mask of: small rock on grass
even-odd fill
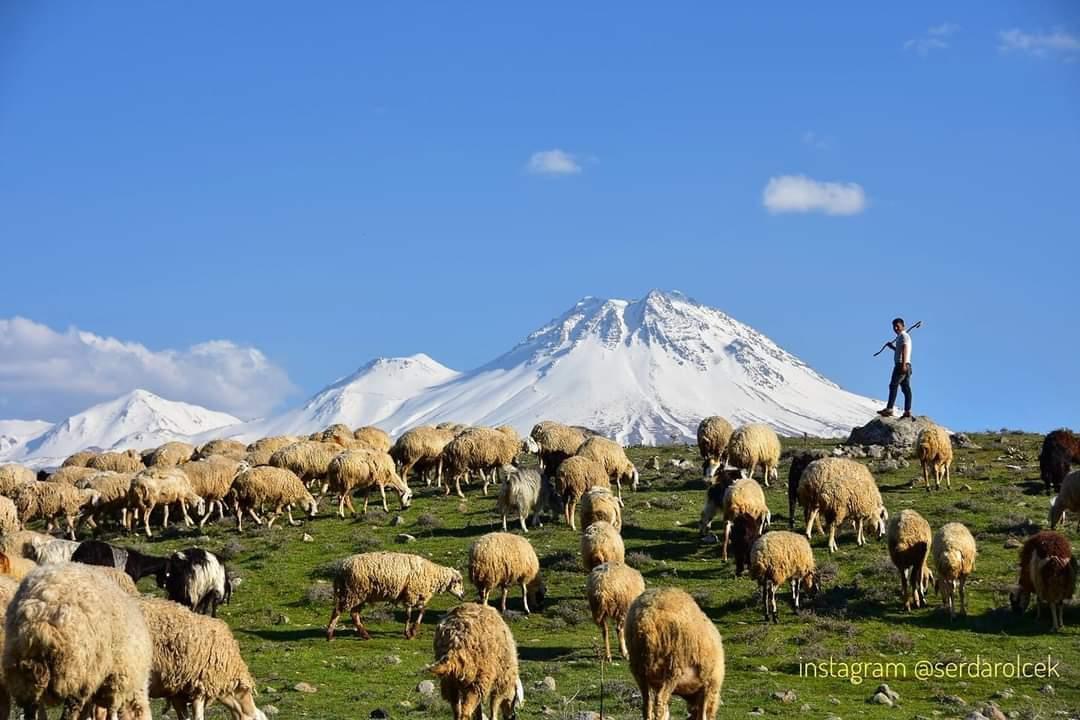
[[[883,684],[879,685],[875,692],[877,693],[881,693],[887,696],[894,704],[900,702],[900,695],[887,684]]]
[[[435,692],[435,686],[433,681],[429,680],[424,680],[418,684],[416,689],[419,694],[426,696],[432,696]]]
[[[538,684],[538,688],[555,693],[557,686],[556,682],[554,678],[550,676],[545,676]]]
[[[416,538],[412,535],[406,533],[402,533],[397,535],[395,539],[397,543],[406,544],[416,542]]]
[[[794,690],[789,689],[785,691],[775,691],[772,695],[773,699],[783,703],[793,703],[797,700],[797,696]]]
[[[307,533],[303,533],[302,537],[302,541],[307,543],[314,542],[314,538],[309,534]]]
[[[1008,537],[1003,546],[1007,549],[1014,549],[1020,547],[1022,543],[1020,540],[1014,537]]]
[[[881,692],[877,692],[870,698],[870,702],[874,704],[883,705],[891,708],[894,704],[893,700],[887,695]]]
[[[317,687],[305,682],[301,682],[294,685],[293,689],[298,692],[305,693],[313,693],[317,692]]]

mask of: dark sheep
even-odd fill
[[[72,556],[71,561],[92,565],[121,569],[137,582],[144,577],[155,575],[159,587],[163,586],[163,572],[166,566],[166,558],[146,555],[135,550],[117,547],[98,540],[88,540],[81,543]]]
[[[734,520],[731,538],[731,547],[736,563],[735,577],[740,577],[749,566],[751,549],[755,541],[761,536],[759,524],[746,516],[740,515]]]
[[[789,472],[788,492],[789,508],[789,529],[794,529],[795,511],[799,482],[807,466],[815,460],[828,457],[828,453],[823,450],[816,449],[801,451],[793,456]]]
[[[1040,475],[1047,489],[1055,493],[1059,491],[1063,479],[1069,472],[1072,463],[1080,463],[1080,437],[1070,430],[1063,428],[1051,432],[1045,437],[1039,457]]]
[[[225,566],[214,554],[199,548],[191,548],[172,553],[166,560],[164,569],[159,574],[159,584],[166,592],[169,599],[191,609],[197,613],[216,617],[216,610],[222,604],[228,604],[231,598],[233,587]]]

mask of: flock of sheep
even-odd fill
[[[487,604],[496,590],[505,613],[509,592],[520,590],[525,613],[542,611],[546,591],[537,554],[526,537],[530,525],[560,520],[579,532],[586,598],[611,660],[611,627],[642,693],[644,720],[665,720],[672,694],[686,699],[692,719],[714,718],[726,667],[721,636],[690,595],[677,588],[648,589],[640,572],[625,563],[622,530],[623,485],[636,490],[640,475],[620,445],[581,427],[542,421],[523,439],[512,429],[446,425],[411,428],[394,441],[379,428],[336,425],[306,438],[270,437],[249,444],[217,439],[198,448],[176,441],[145,452],[79,452],[50,474],[14,465],[0,466],[0,608],[6,608],[0,690],[0,720],[16,705],[27,719],[44,717],[44,707],[62,705],[64,720],[87,717],[150,717],[149,698],[165,698],[181,718],[203,718],[207,703],[222,703],[236,720],[264,719],[254,702],[254,681],[227,626],[211,616],[233,591],[225,566],[212,554],[194,547],[160,559],[96,540],[76,541],[80,523],[153,533],[155,516],[165,528],[173,508],[189,527],[230,511],[240,532],[245,518],[271,526],[283,514],[294,525],[293,508],[315,516],[321,497],[330,494],[342,518],[355,493],[378,490],[384,510],[389,487],[406,509],[413,499],[409,479],[464,496],[462,484],[478,478],[483,494],[495,483],[502,530],[478,537],[468,549],[468,576],[479,600],[449,610],[435,629],[433,672],[457,719],[510,717],[523,699],[514,638],[502,616]],[[815,529],[828,534],[828,552],[837,550],[836,530],[850,523],[859,546],[868,532],[887,538],[889,555],[899,572],[904,608],[922,607],[933,584],[951,614],[967,611],[965,585],[978,556],[975,540],[963,523],[949,522],[935,532],[918,512],[908,508],[890,518],[870,469],[856,461],[809,450],[793,456],[788,480],[789,530],[774,530],[763,488],[777,481],[782,446],[774,431],[760,423],[735,429],[721,417],[709,417],[697,429],[707,493],[698,529],[705,535],[718,515],[724,526],[722,553],[759,584],[765,620],[778,621],[776,591],[789,585],[795,608],[820,585],[811,539]],[[333,611],[325,635],[332,640],[340,618],[347,611],[360,638],[369,638],[360,611],[373,601],[402,604],[406,610],[405,638],[418,635],[427,602],[442,593],[465,598],[463,573],[410,553],[371,552],[346,557],[335,570]],[[1022,612],[1033,598],[1049,607],[1054,630],[1063,626],[1062,605],[1075,591],[1077,564],[1067,538],[1055,529],[1068,513],[1080,513],[1080,471],[1068,472],[1080,458],[1080,439],[1065,429],[1047,435],[1039,460],[1044,481],[1057,492],[1049,516],[1051,529],[1032,535],[1022,546],[1013,608]],[[920,433],[916,447],[927,490],[951,486],[952,441],[944,429],[932,426]],[[140,596],[134,582],[153,575],[170,600]],[[33,520],[66,533],[68,540],[27,529]],[[539,471],[516,465],[523,452],[537,454]],[[805,534],[793,533],[796,504],[802,506]]]

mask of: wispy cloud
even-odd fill
[[[866,206],[866,198],[863,188],[855,183],[827,182],[819,181],[800,175],[787,175],[770,178],[763,192],[763,205],[771,214],[820,212],[830,215],[853,215],[862,212]]]
[[[817,150],[823,150],[828,148],[828,143],[824,137],[811,130],[806,130],[802,135],[802,143],[807,146]]]
[[[182,349],[152,350],[139,343],[101,336],[73,327],[61,332],[24,317],[0,319],[0,391],[6,415],[57,420],[94,404],[142,387],[169,399],[189,402],[251,418],[269,411],[295,389],[284,370],[270,362],[261,351],[225,340],[213,340]]]
[[[1080,36],[1058,29],[1048,33],[1037,32],[1031,33],[1015,28],[999,32],[999,50],[1006,53],[1013,52],[1021,52],[1040,57],[1046,57],[1053,53],[1072,56],[1080,51]]]
[[[582,169],[576,156],[560,149],[552,149],[533,153],[526,166],[526,171],[533,174],[556,175],[565,175],[581,173]]]
[[[908,40],[904,45],[904,49],[915,52],[921,56],[926,56],[935,50],[942,50],[950,47],[949,38],[957,32],[960,28],[958,24],[946,22],[929,28],[921,36]]]

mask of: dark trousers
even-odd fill
[[[905,412],[910,412],[912,405],[912,392],[910,384],[910,380],[912,372],[909,364],[909,369],[905,372],[902,365],[895,365],[891,377],[889,387],[889,394],[887,406],[891,410],[894,406],[896,401],[898,388],[903,391],[904,399],[904,406]]]

